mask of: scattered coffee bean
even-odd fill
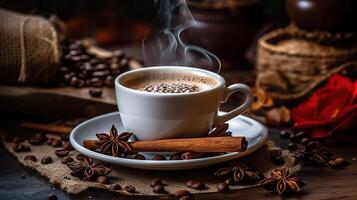
[[[46,200],[57,200],[58,199],[56,195],[54,194],[49,194],[46,196]]]
[[[13,151],[18,153],[19,152],[27,152],[31,151],[31,148],[28,146],[22,143],[14,143],[13,146]]]
[[[41,133],[37,133],[37,134],[27,140],[30,144],[35,145],[40,145],[47,141],[47,138],[45,134]]]
[[[156,155],[151,159],[154,160],[166,160],[166,158],[164,156],[160,155]]]
[[[159,179],[153,179],[150,184],[151,187],[153,187],[157,185],[163,185],[162,181]]]
[[[69,150],[74,150],[73,146],[69,143],[71,142],[64,141],[63,143],[62,141],[62,147],[65,149],[71,151]]]
[[[312,139],[308,137],[304,137],[306,138],[301,139],[300,143],[303,145],[307,145],[311,140]]]
[[[272,160],[275,165],[281,165],[285,163],[284,158],[281,156],[275,156],[277,157],[273,157]]]
[[[328,164],[333,168],[338,169],[343,167],[347,165],[348,163],[346,159],[342,157],[338,157],[338,158],[330,160],[329,162],[328,160]]]
[[[232,178],[227,178],[225,181],[226,184],[229,185],[233,185],[234,182]]]
[[[290,133],[293,131],[287,130],[284,130],[280,131],[280,136],[281,138],[286,139],[290,138],[293,133]]]
[[[25,138],[21,137],[17,137],[19,136],[15,137],[14,136],[13,142],[16,143],[20,143],[25,141]]]
[[[51,146],[54,147],[62,147],[62,141],[61,141],[57,139],[52,139],[52,140]]]
[[[62,141],[67,141],[68,143],[69,139],[69,135],[61,135],[60,137]]]
[[[33,155],[26,155],[24,158],[25,161],[28,161],[37,162],[37,158]]]
[[[299,147],[295,144],[297,143],[289,143],[287,148],[290,150],[297,150],[298,148]]]
[[[101,97],[102,93],[102,90],[97,88],[93,88],[89,90],[89,94],[93,97]]]
[[[179,190],[175,192],[174,196],[178,198],[185,196],[189,196],[192,194],[187,190]]]
[[[28,176],[24,173],[22,174],[21,175],[21,179],[26,179],[27,177]]]
[[[193,181],[193,182],[190,187],[197,190],[202,190],[206,188],[206,185],[201,181]]]
[[[153,192],[156,193],[165,193],[165,190],[163,186],[161,185],[155,185],[153,188]]]
[[[55,152],[56,156],[61,157],[61,158],[67,156],[69,154],[69,150],[68,150],[61,148],[62,149],[57,149]]]
[[[228,185],[229,184],[224,183],[226,182],[222,182],[217,185],[217,190],[220,192],[228,192],[230,189]]]
[[[133,159],[141,160],[145,160],[145,157],[143,155],[139,154],[136,154],[131,157]]]
[[[109,188],[110,190],[114,190],[114,191],[118,190],[122,190],[122,189],[121,185],[120,185],[116,183],[112,184]]]
[[[315,141],[311,141],[304,147],[306,147],[306,151],[308,151],[309,152],[314,150],[314,148],[315,150],[317,146]]]
[[[108,177],[106,176],[101,176],[97,177],[97,182],[104,184],[109,184],[110,182]]]
[[[48,156],[46,156],[42,158],[41,161],[42,164],[49,164],[53,162],[53,161],[52,157]]]
[[[76,157],[77,160],[83,161],[85,157],[83,154],[77,154]]]
[[[171,155],[169,159],[170,160],[181,160],[181,155],[183,154],[179,153],[174,153],[176,154]]]
[[[295,134],[292,134],[290,138],[292,141],[297,142],[298,142],[303,138],[308,136],[307,132],[302,131]]]
[[[44,142],[48,145],[52,145],[53,138],[52,140],[52,138],[48,138],[46,142]]]
[[[125,186],[124,189],[126,191],[129,193],[135,193],[136,189],[134,186],[128,185],[129,186]]]
[[[337,157],[335,160],[336,162],[342,165],[347,165],[348,163],[346,159],[342,157]]]
[[[68,156],[64,157],[63,157],[61,161],[63,164],[67,164],[74,161],[72,157]]]

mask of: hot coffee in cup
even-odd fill
[[[148,92],[157,93],[187,93],[203,91],[211,88],[219,84],[215,79],[197,74],[187,73],[180,73],[182,72],[177,73],[161,71],[157,72],[151,72],[139,77],[134,78],[123,83],[123,85],[132,89]]]
[[[139,140],[148,140],[183,137],[200,137],[208,133],[212,126],[221,124],[238,115],[245,111],[252,101],[252,95],[249,88],[243,84],[234,84],[226,88],[224,78],[217,74],[212,72],[200,69],[187,67],[171,66],[173,67],[151,67],[129,71],[116,78],[115,82],[118,107],[122,122],[125,129],[134,133]],[[230,94],[237,91],[244,93],[246,97],[245,102],[237,108],[226,114],[222,115],[218,115],[220,104],[226,100]]]

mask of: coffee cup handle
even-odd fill
[[[247,85],[238,83],[236,84],[231,85],[228,87],[224,87],[223,92],[222,99],[222,103],[225,103],[229,97],[229,96],[235,92],[240,92],[244,94],[245,96],[245,100],[243,104],[229,112],[225,114],[219,115],[218,112],[214,120],[214,125],[218,125],[222,124],[231,119],[241,114],[246,111],[249,107],[253,100],[253,95],[250,89]]]

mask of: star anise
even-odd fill
[[[111,169],[101,163],[94,163],[93,159],[89,157],[85,157],[83,161],[73,162],[68,163],[68,167],[72,170],[71,175],[78,178],[88,180],[94,180],[99,176],[103,176],[109,174],[111,171]]]
[[[96,135],[99,141],[100,149],[101,152],[107,154],[114,156],[119,156],[124,152],[130,151],[131,149],[130,145],[127,143],[128,139],[132,136],[132,133],[124,132],[120,134],[118,134],[118,132],[114,125],[113,125],[111,129],[109,134],[105,133],[101,133],[97,134]]]
[[[248,166],[247,164],[243,163],[239,163],[231,167],[225,167],[215,172],[215,176],[219,178],[232,178],[235,184],[248,184],[255,183],[265,177],[258,171]]]
[[[286,169],[278,170],[273,170],[270,177],[266,178],[259,183],[266,189],[266,190],[276,192],[279,194],[282,194],[297,193],[301,191],[301,189],[306,183],[302,181],[300,177],[299,177],[295,174],[290,172],[288,168],[284,168]]]
[[[314,147],[313,148],[309,147],[311,148],[300,149],[294,152],[294,157],[295,157],[297,161],[302,161],[306,164],[323,167],[328,166],[328,163],[331,158],[333,155],[334,154],[330,152],[319,143],[314,141],[313,143],[312,141]]]

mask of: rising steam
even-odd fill
[[[185,44],[182,38],[182,32],[191,27],[195,23],[196,23],[184,0],[154,0],[155,5],[158,10],[158,14],[155,20],[155,24],[160,28],[160,32],[144,39],[142,43],[144,60],[147,66],[170,65],[175,65],[190,66],[209,70],[219,72],[221,67],[221,63],[217,56],[201,47],[193,45]]]

